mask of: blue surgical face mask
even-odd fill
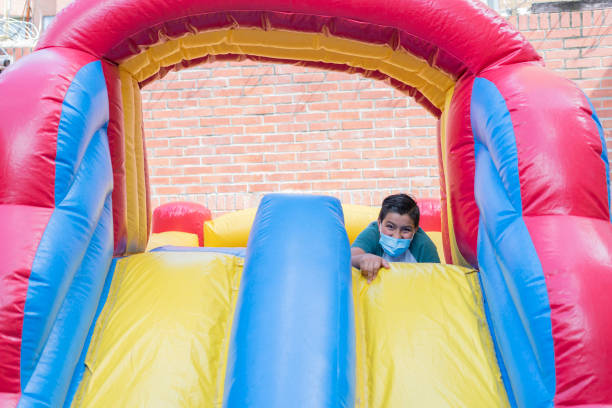
[[[392,257],[396,257],[400,255],[406,251],[409,247],[412,239],[398,239],[381,233],[379,242],[381,245],[385,253]]]

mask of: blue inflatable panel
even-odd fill
[[[108,100],[105,81],[100,60],[86,65],[77,73],[65,96],[58,131],[55,188],[55,208],[43,235],[33,262],[24,310],[23,335],[21,354],[21,383],[23,395],[21,406],[28,405],[27,399],[37,399],[40,395],[46,402],[47,387],[41,381],[56,385],[59,390],[64,382],[69,383],[72,374],[53,364],[75,367],[80,351],[72,351],[75,340],[82,347],[93,316],[112,256],[112,218],[110,214],[113,176],[106,130],[108,118]],[[39,361],[52,361],[53,354],[62,355],[51,364],[44,363],[38,368]],[[81,290],[93,290],[84,298],[78,298]],[[61,371],[63,378],[56,378],[57,370]],[[76,318],[70,313],[77,313],[84,319]],[[30,386],[30,379],[36,371],[36,376]],[[47,398],[57,398],[55,392]]]
[[[72,402],[82,379],[86,368],[85,361],[97,321],[107,301],[118,258],[112,259],[112,261],[108,272],[106,278],[93,320],[91,324],[82,350],[69,386],[66,397],[63,404],[64,408],[69,408],[72,404]]]
[[[246,256],[246,248],[242,247],[188,247],[167,245],[152,249],[150,252],[209,252],[227,254],[243,258]]]
[[[607,153],[607,146],[604,133],[603,127],[589,98],[585,94],[585,97],[590,107],[592,112],[591,117],[595,123],[601,140],[602,146],[601,158],[604,164],[606,171],[608,198],[608,202],[610,214],[610,219],[612,222],[612,194],[610,176],[610,166]]]
[[[495,335],[495,331],[493,329],[493,323],[491,319],[491,314],[489,305],[484,290],[482,290],[482,294],[483,306],[485,317],[493,343],[495,354],[506,393],[511,408],[517,408],[518,406],[511,386],[506,368],[500,350],[498,341]],[[482,274],[478,272],[478,280],[481,288],[485,287],[482,280]],[[497,291],[498,294],[503,292]],[[509,307],[513,307],[510,303]]]
[[[555,391],[555,365],[549,302],[547,288],[540,261],[522,216],[518,162],[512,120],[504,99],[492,82],[482,78],[476,78],[473,86],[471,105],[471,120],[474,133],[476,166],[475,179],[475,196],[480,212],[478,236],[478,262],[480,266],[483,289],[489,309],[494,337],[511,385],[507,392],[515,397],[517,405],[523,407],[552,407]]]
[[[63,405],[75,370],[78,366],[79,357],[82,352],[103,288],[113,251],[113,235],[111,197],[109,193],[102,215],[90,244],[85,258],[73,280],[34,372],[23,392],[19,404],[20,408],[40,405],[58,407]]]
[[[342,207],[336,198],[316,196],[266,195],[258,209],[250,235],[230,341],[224,392],[224,407],[240,408],[333,407],[354,407],[355,359],[355,341],[349,241],[344,227]]]

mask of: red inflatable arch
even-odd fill
[[[77,0],[61,11],[34,51],[0,75],[2,122],[0,126],[0,239],[2,259],[0,294],[0,402],[3,407],[45,401],[50,405],[63,402],[98,300],[88,296],[72,299],[76,271],[102,284],[112,258],[145,250],[151,219],[139,88],[173,70],[215,60],[251,58],[256,60],[302,64],[359,73],[383,80],[406,93],[440,119],[439,143],[445,252],[448,263],[478,266],[510,403],[519,407],[562,406],[612,407],[612,322],[606,312],[612,308],[612,239],[610,173],[602,127],[587,97],[572,83],[545,69],[533,47],[498,14],[475,0],[306,0],[302,1],[270,0]],[[58,350],[69,350],[60,358]]]

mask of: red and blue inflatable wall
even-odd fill
[[[325,1],[167,0],[77,0],[59,14],[34,51],[0,75],[0,261],[0,403],[4,406],[62,405],[90,330],[113,257],[141,253],[146,247],[151,217],[139,87],[174,70],[214,60],[250,59],[301,64],[361,73],[383,80],[414,98],[440,120],[439,144],[445,253],[447,262],[479,268],[491,328],[511,403],[521,407],[612,407],[612,321],[607,312],[612,308],[612,223],[610,174],[603,129],[589,100],[575,84],[545,69],[533,47],[502,18],[478,2],[466,0]],[[233,367],[243,369],[238,359]]]

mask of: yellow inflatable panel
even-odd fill
[[[140,82],[154,75],[163,67],[173,66],[182,60],[190,60],[207,56],[230,54],[245,54],[300,61],[321,61],[330,63],[343,64],[368,70],[379,71],[399,81],[416,88],[438,108],[443,109],[446,91],[455,84],[453,78],[442,71],[432,67],[424,60],[403,49],[394,50],[385,44],[373,44],[332,36],[327,33],[311,33],[278,29],[238,28],[234,27],[229,29],[205,31],[175,39],[169,39],[154,45],[122,62],[121,67],[129,72]]]
[[[85,363],[87,368],[72,405],[78,407],[219,407],[222,403],[229,336],[239,287],[243,263],[242,259],[228,255],[202,252],[154,252],[127,257],[118,261],[106,304],[97,321]]]
[[[138,189],[139,179],[138,162],[136,152],[138,148],[136,138],[137,117],[135,98],[134,94],[137,83],[127,71],[120,69],[120,74],[124,119],[125,170],[125,174],[127,205],[127,222],[126,226],[127,238],[127,253],[136,253],[140,252],[145,248],[140,246],[140,206],[144,204],[139,202],[139,196]]]
[[[462,267],[434,264],[414,264],[394,263],[389,270],[383,269],[369,286],[357,270],[353,268],[353,289],[356,323],[356,407],[365,408],[427,407],[445,407],[488,408],[509,406],[486,323],[476,272]]]
[[[443,241],[442,232],[438,231],[428,231],[427,234],[433,242],[435,244],[439,259],[442,264],[446,264],[445,260],[443,246]]]
[[[253,208],[226,214],[211,221],[207,221],[204,226],[204,242],[205,246],[216,247],[246,247],[251,227],[257,210]],[[350,243],[354,241],[358,234],[366,228],[368,224],[377,219],[379,214],[380,208],[357,205],[343,204],[342,206],[344,214],[346,227]]]
[[[210,221],[206,221],[204,225],[204,246],[211,247],[246,247],[251,227],[257,210],[253,208],[229,213],[216,218]],[[379,214],[380,208],[359,205],[347,204],[342,205],[349,242],[352,244],[361,231],[362,231],[373,221],[377,220]],[[436,245],[440,259],[444,259],[442,241],[442,234],[438,231],[427,231],[428,235]]]
[[[256,213],[256,208],[252,208],[226,214],[204,223],[204,246],[211,247],[246,247],[249,235]]]
[[[373,221],[377,220],[380,212],[380,207],[373,207],[349,204],[342,204],[346,228],[350,244],[352,244],[358,235]]]
[[[199,246],[198,236],[195,234],[177,231],[168,231],[164,232],[151,234],[147,247],[147,252],[162,246],[170,245],[174,246],[197,247]]]
[[[142,103],[140,87],[136,81],[132,81],[134,101],[134,111],[135,115],[134,120],[134,153],[136,162],[137,176],[137,184],[136,186],[138,198],[138,209],[139,213],[138,222],[138,232],[139,252],[146,248],[148,239],[148,224],[150,217],[150,209],[147,204],[147,187],[145,173],[145,154],[143,135]]]

